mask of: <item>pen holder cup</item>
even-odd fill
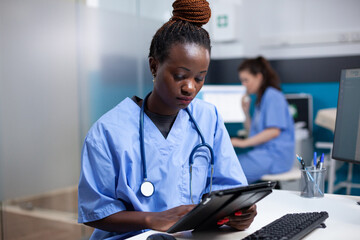
[[[312,167],[305,167],[307,168],[301,170],[300,191],[301,191],[300,195],[303,197],[310,198],[319,198],[324,197],[324,187],[326,170],[325,168],[319,169],[315,169]]]

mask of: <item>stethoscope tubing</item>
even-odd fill
[[[194,202],[192,196],[192,189],[191,185],[192,179],[192,166],[194,162],[194,155],[197,150],[202,147],[205,147],[209,149],[211,160],[211,172],[210,187],[210,191],[211,193],[212,184],[212,180],[214,165],[214,154],[213,150],[211,146],[205,142],[205,139],[197,123],[190,112],[188,108],[185,108],[186,111],[191,121],[195,126],[195,128],[201,139],[201,143],[200,143],[194,147],[190,154],[189,158],[190,176],[190,193],[192,202]],[[145,183],[149,183],[153,186],[153,190],[154,188],[153,184],[149,181],[147,179],[147,172],[146,159],[144,139],[144,117],[145,105],[149,96],[150,96],[151,92],[150,92],[143,100],[140,112],[140,122],[139,126],[140,130],[139,131],[141,159],[142,160],[143,172],[144,181],[143,181],[142,185]],[[143,195],[147,197],[151,196],[153,193],[147,195],[142,192]]]
[[[145,98],[143,101],[140,113],[140,145],[141,157],[143,169],[143,174],[144,180],[147,180],[147,171],[146,160],[144,142],[144,109],[145,103],[147,99],[151,93],[149,93]]]

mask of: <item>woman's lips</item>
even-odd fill
[[[186,105],[190,104],[190,102],[194,99],[190,97],[182,97],[177,99],[183,104],[188,104]]]

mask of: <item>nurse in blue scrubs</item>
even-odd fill
[[[280,83],[277,75],[271,67],[267,60],[261,57],[246,60],[239,66],[238,71],[240,80],[247,90],[247,94],[256,94],[255,110],[252,120],[249,113],[250,99],[247,95],[242,100],[242,105],[246,116],[245,127],[249,133],[249,137],[245,139],[233,138],[231,140],[234,147],[243,148],[253,147],[252,149],[244,153],[237,155],[249,183],[253,183],[261,179],[262,175],[269,174],[283,173],[290,170],[293,165],[294,159],[294,126],[293,119],[288,110],[288,104],[280,88]]]
[[[195,97],[203,86],[210,62],[210,41],[208,33],[201,26],[209,21],[211,11],[208,2],[204,0],[189,1],[185,0],[178,0],[174,2],[173,17],[158,30],[152,39],[149,56],[149,66],[154,78],[153,90],[143,100],[138,97],[127,98],[101,117],[91,128],[86,137],[82,151],[81,172],[78,190],[78,221],[95,228],[91,239],[124,239],[149,229],[165,231],[201,201],[203,195],[215,190],[247,185],[247,181],[236,155],[221,117],[214,106]],[[256,215],[256,205],[247,209],[228,217],[218,224],[225,224],[237,230],[247,229]]]

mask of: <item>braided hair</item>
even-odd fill
[[[149,57],[156,59],[161,63],[165,61],[169,55],[169,50],[174,44],[195,43],[207,49],[210,54],[211,47],[210,38],[208,32],[201,27],[209,21],[211,15],[211,11],[209,4],[206,0],[176,0],[173,4],[173,17],[161,27],[154,35],[150,46]]]
[[[257,95],[256,104],[260,103],[263,95],[267,87],[273,87],[281,91],[280,82],[280,81],[277,74],[276,73],[272,68],[269,63],[264,57],[260,56],[259,57],[251,59],[247,59],[239,65],[238,70],[237,68],[238,72],[244,71],[248,71],[253,75],[260,73],[262,74],[263,78],[259,91]]]

